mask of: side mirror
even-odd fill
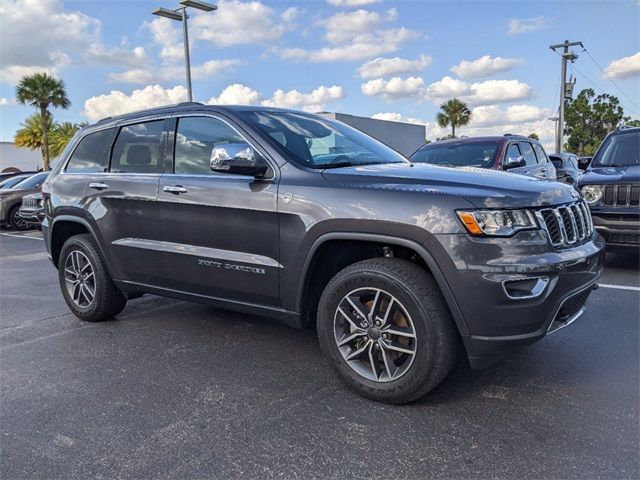
[[[523,156],[519,156],[515,158],[512,158],[508,157],[503,164],[503,169],[506,170],[522,167],[526,166],[526,162],[524,157]]]
[[[214,147],[211,154],[211,161],[210,166],[213,171],[223,173],[242,175],[258,177],[264,176],[268,169],[267,164],[253,148],[251,145],[244,143],[230,143]]]
[[[590,163],[591,163],[592,157],[579,157],[578,160],[578,168],[583,171],[587,169]]]

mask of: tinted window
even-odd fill
[[[533,146],[539,163],[546,163],[548,162],[548,158],[541,145],[537,144],[534,143]]]
[[[233,128],[219,119],[208,117],[188,117],[179,119],[176,133],[174,173],[187,174],[214,174],[210,167],[211,157],[213,148],[220,145],[232,143],[248,143]]]
[[[161,146],[164,120],[160,120],[125,126],[121,128],[113,148],[110,171],[120,173],[160,173],[163,169],[163,158]]]
[[[553,164],[555,168],[560,169],[562,168],[562,161],[561,157],[555,156],[551,156],[550,159]]]
[[[37,188],[41,186],[48,176],[50,172],[44,172],[42,173],[36,174],[28,178],[23,180],[13,187],[16,190],[25,190]]]
[[[472,143],[448,144],[430,144],[420,149],[412,155],[411,160],[418,163],[426,163],[446,166],[461,167],[466,166],[473,167],[488,168],[493,165],[497,148],[496,142],[474,142]]]
[[[591,164],[592,167],[602,167],[613,166],[626,167],[640,164],[640,131],[637,131],[615,135],[609,135],[598,150]]]
[[[515,143],[511,143],[508,148],[505,159],[506,162],[513,161],[514,161],[519,157],[522,155],[519,146]]]
[[[106,168],[107,158],[106,154],[108,145],[112,136],[112,130],[108,129],[87,135],[81,139],[74,151],[65,169],[66,173],[87,173],[104,172]]]
[[[537,165],[537,160],[531,143],[527,142],[521,142],[522,152],[527,166]]]
[[[238,113],[243,119],[262,132],[283,155],[290,160],[308,167],[318,169],[387,163],[404,163],[408,161],[400,154],[369,136],[340,122],[314,115],[296,112],[264,111],[247,111]]]

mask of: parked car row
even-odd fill
[[[16,175],[4,180],[0,184],[0,226],[8,227],[16,230],[24,230],[30,228],[39,227],[41,221],[43,217],[42,212],[34,216],[32,211],[28,210],[22,212],[23,198],[29,197],[26,207],[31,207],[32,198],[31,195],[40,195],[41,200],[41,187],[48,176],[50,172],[41,172],[34,174],[24,174]],[[40,208],[42,208],[42,202],[40,202]]]

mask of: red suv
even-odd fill
[[[511,172],[548,179],[556,179],[556,169],[549,159],[541,144],[536,140],[518,135],[507,134],[503,136],[469,137],[458,138],[426,144],[415,152],[410,158],[413,163],[426,163],[451,167],[471,167],[501,170],[507,170]]]

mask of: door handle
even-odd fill
[[[176,185],[174,186],[164,186],[163,189],[164,192],[173,193],[171,194],[179,195],[183,193],[187,193],[188,189],[180,185]]]
[[[109,188],[109,185],[99,182],[91,182],[90,184],[89,182],[89,187],[96,190],[104,190]]]

